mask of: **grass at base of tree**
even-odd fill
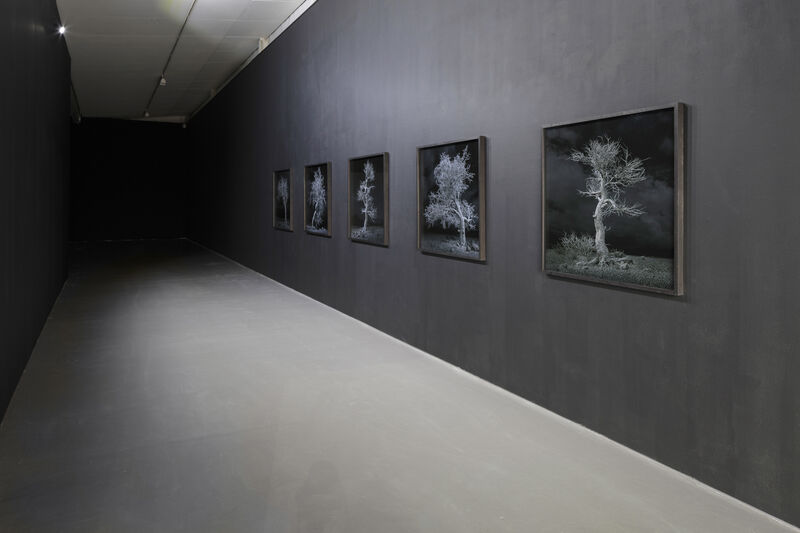
[[[423,236],[422,243],[422,250],[426,252],[439,253],[470,259],[480,259],[479,246],[479,241],[475,238],[467,237],[466,242],[466,249],[461,248],[459,242],[458,238],[442,234],[432,233]]]
[[[280,220],[275,223],[275,227],[279,229],[290,229],[290,225],[282,220]]]
[[[664,258],[641,256],[628,256],[632,263],[625,269],[611,265],[604,266],[598,265],[583,266],[578,263],[592,258],[578,258],[559,249],[548,249],[545,254],[545,266],[548,271],[559,272],[610,281],[634,284],[654,288],[673,289],[673,260],[669,258]]]
[[[308,225],[305,230],[309,233],[320,235],[326,235],[329,233],[328,232],[327,228],[316,228],[312,226]]]
[[[351,227],[351,238],[358,240],[383,244],[385,235],[384,228],[380,226],[368,226],[365,232],[362,226],[358,226],[356,227]]]

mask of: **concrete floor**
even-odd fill
[[[76,252],[71,276],[53,310],[0,429],[0,531],[119,532],[567,532],[757,532],[799,531],[739,502],[464,373],[253,272],[184,240],[90,246]]]

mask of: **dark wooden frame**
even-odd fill
[[[567,278],[620,287],[675,296],[683,296],[685,289],[684,283],[685,271],[685,199],[686,161],[686,103],[675,103],[667,105],[643,108],[544,126],[542,130],[541,150],[542,174],[541,206],[542,212],[542,238],[541,261],[542,271],[549,276]],[[594,277],[554,271],[546,269],[547,232],[546,155],[546,131],[549,129],[662,110],[672,109],[674,120],[673,136],[674,140],[674,182],[673,186],[674,202],[673,225],[674,234],[673,239],[674,246],[673,265],[673,289],[665,289],[630,283],[606,280]]]
[[[347,223],[347,234],[352,242],[388,247],[389,243],[390,212],[389,199],[389,152],[380,153],[348,159],[348,207],[346,225]],[[352,163],[355,161],[370,159],[381,156],[383,165],[383,193],[384,217],[384,239],[382,243],[360,239],[352,237],[352,232],[351,223],[353,210],[352,191],[353,180]]]
[[[417,147],[417,247],[419,251],[425,254],[435,255],[460,259],[468,261],[485,263],[487,258],[486,245],[486,136],[479,136],[466,139],[433,144]],[[461,144],[478,141],[477,170],[479,197],[478,201],[479,225],[479,258],[473,258],[455,254],[422,249],[422,231],[424,223],[423,204],[424,200],[421,196],[422,172],[421,165],[422,161],[421,156],[422,150],[441,147],[456,144]]]
[[[332,237],[332,184],[332,162],[326,162],[305,166],[303,178],[304,184],[304,191],[303,202],[304,206],[303,213],[303,227],[305,232],[309,235],[324,237]],[[320,233],[309,231],[306,222],[307,218],[309,186],[309,170],[313,177],[313,169],[326,166],[326,197],[327,233]]]
[[[273,172],[272,194],[273,196],[273,228],[277,230],[290,232],[294,232],[293,220],[294,222],[294,210],[291,204],[294,198],[293,173],[291,168],[279,170]],[[277,224],[277,174],[286,173],[287,171],[289,175],[289,212],[289,228],[279,227]]]

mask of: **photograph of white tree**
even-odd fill
[[[677,105],[625,113],[597,119],[546,127],[543,136],[543,268],[546,273],[677,295],[682,294],[683,194],[683,127],[684,105]]]
[[[388,153],[349,159],[349,172],[348,227],[350,239],[357,242],[388,246],[389,242],[389,235],[388,231],[389,221],[388,213],[389,208],[388,199],[389,190],[388,181]]]
[[[304,219],[305,231],[310,234],[331,237],[331,185],[330,181],[331,169],[331,163],[306,166],[304,174]]]
[[[293,223],[291,207],[292,198],[291,197],[292,189],[291,170],[287,169],[274,172],[273,175],[273,228],[286,231],[293,231]]]
[[[479,261],[486,261],[485,230],[485,136],[469,140],[418,148],[418,247],[423,252]]]

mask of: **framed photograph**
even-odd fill
[[[293,191],[291,169],[287,169],[273,172],[273,228],[286,231],[293,231],[292,202],[292,195]]]
[[[331,162],[314,165],[306,166],[304,170],[304,224],[306,233],[322,236],[331,237]]]
[[[389,245],[389,175],[388,152],[375,155],[349,159],[348,233],[351,241],[385,246]]]
[[[418,247],[421,252],[477,261],[486,261],[486,177],[486,137],[480,137],[468,140],[421,147],[417,151],[417,163]]]
[[[684,249],[685,105],[678,103],[673,105],[632,111],[596,118],[549,126],[543,129],[542,165],[543,269],[547,274],[673,295],[682,295],[684,290]]]

